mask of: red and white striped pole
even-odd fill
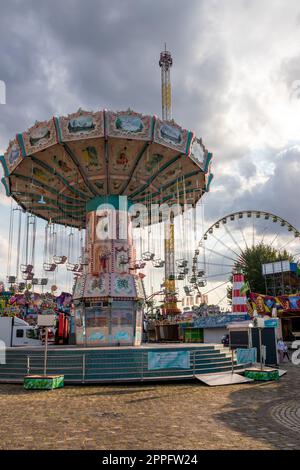
[[[234,273],[233,276],[232,302],[232,313],[247,313],[247,301],[246,294],[241,294],[240,290],[245,281],[244,276],[242,273]]]

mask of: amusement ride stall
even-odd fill
[[[189,207],[196,212],[196,204],[209,189],[212,177],[210,170],[212,156],[193,132],[183,128],[170,118],[170,83],[169,76],[172,60],[169,52],[165,51],[161,54],[163,119],[135,112],[130,109],[118,112],[103,110],[92,112],[80,109],[75,113],[36,123],[27,131],[17,134],[1,159],[4,175],[2,179],[7,194],[19,205],[13,208],[15,220],[20,220],[16,234],[11,233],[10,242],[15,237],[18,255],[15,270],[9,273],[8,282],[27,287],[29,283],[45,287],[62,266],[74,276],[73,301],[76,345],[101,346],[140,345],[142,340],[143,309],[146,296],[143,270],[150,265],[164,276],[163,285],[164,299],[163,312],[166,319],[178,314],[176,282],[186,278],[188,271],[187,260],[175,257],[174,228],[175,212],[170,210],[153,212],[154,205],[170,208],[173,204],[184,210]],[[133,238],[133,231],[146,230],[150,233],[155,224],[163,224],[164,243],[158,254],[154,251],[151,239],[140,248]],[[42,273],[37,275],[38,263],[35,254],[36,218],[45,220]],[[24,236],[21,235],[21,218],[25,216]]]

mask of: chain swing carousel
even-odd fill
[[[144,115],[130,110],[116,112],[104,110],[92,112],[80,109],[73,114],[35,123],[30,129],[15,136],[1,160],[4,173],[2,180],[8,196],[13,198],[19,206],[14,215],[26,212],[25,260],[18,260],[14,276],[10,275],[10,282],[31,282],[35,277],[37,259],[35,255],[36,217],[45,220],[44,250],[42,262],[44,285],[55,273],[64,268],[74,276],[73,296],[76,340],[77,345],[101,346],[140,345],[142,340],[143,304],[146,297],[142,271],[151,265],[155,273],[164,271],[165,315],[178,314],[175,281],[185,281],[188,274],[188,260],[183,258],[184,243],[181,239],[180,259],[175,256],[174,237],[174,218],[164,219],[164,231],[159,223],[163,218],[160,212],[158,219],[153,216],[151,209],[154,204],[171,206],[178,203],[183,210],[187,203],[195,208],[202,195],[208,191],[212,176],[210,172],[211,155],[194,133],[181,127],[168,116],[162,120],[155,116]],[[164,245],[160,245],[162,232],[169,233]],[[106,238],[98,235],[101,227],[110,234]],[[140,231],[140,235],[133,240],[133,231]],[[20,248],[20,234],[16,242]],[[141,231],[148,231],[146,238]]]

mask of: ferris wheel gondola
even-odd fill
[[[53,261],[56,265],[60,265],[65,264],[67,260],[67,256],[60,256],[54,255],[53,257]]]
[[[133,262],[129,268],[129,270],[134,271],[144,269],[146,265],[146,262],[145,262],[141,260],[137,260]]]

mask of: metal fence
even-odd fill
[[[233,357],[218,349],[207,351],[207,355],[202,349],[190,350],[189,361],[189,366],[185,367],[149,369],[148,356],[149,351],[145,350],[141,350],[138,354],[131,354],[129,350],[123,350],[121,354],[116,355],[114,352],[106,351],[105,355],[97,355],[86,353],[81,354],[49,355],[47,365],[47,374],[64,374],[66,382],[79,382],[84,383],[93,382],[138,381],[153,380],[163,378],[192,378],[199,373],[205,373],[206,369],[210,372],[215,370],[225,368],[233,371]],[[43,373],[43,355],[27,355],[27,374],[39,374]]]
[[[48,374],[60,374],[67,375],[76,373],[76,375],[80,376],[83,383],[85,378],[85,373],[86,361],[85,354],[79,354],[77,355],[49,355],[47,359],[47,370],[46,368]],[[44,355],[39,355],[35,354],[33,355],[28,355],[26,358],[26,369],[27,375],[40,374],[44,373]]]

